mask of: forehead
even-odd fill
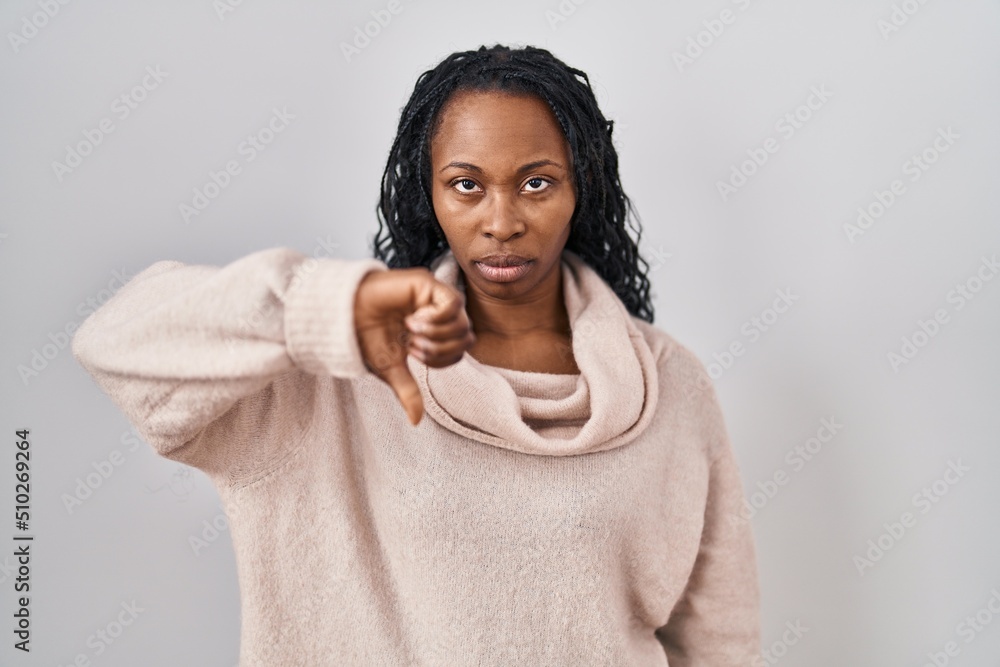
[[[569,148],[558,122],[547,103],[540,98],[530,95],[518,95],[497,91],[462,91],[452,96],[441,109],[436,131],[430,142],[432,162],[446,162],[459,159],[484,166],[528,158],[548,157],[552,159],[569,160]]]

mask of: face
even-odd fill
[[[567,239],[576,202],[571,151],[548,104],[538,97],[497,92],[463,91],[455,94],[441,110],[440,123],[430,142],[432,204],[439,223],[465,277],[466,289],[487,297],[506,299],[529,299],[558,288],[560,258]],[[494,266],[506,263],[520,266]]]

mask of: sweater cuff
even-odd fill
[[[299,264],[285,295],[284,323],[287,352],[294,363],[306,372],[345,378],[358,377],[368,372],[361,354],[354,323],[354,305],[357,288],[367,272],[388,269],[387,265],[376,259],[351,260],[327,258],[321,258]]]

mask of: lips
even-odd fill
[[[521,256],[509,254],[497,254],[484,257],[476,261],[487,266],[496,267],[507,267],[520,266],[530,261],[529,259]]]
[[[490,256],[474,262],[474,266],[482,277],[489,281],[496,283],[510,283],[518,280],[531,270],[534,262],[520,256],[506,255],[504,256]]]

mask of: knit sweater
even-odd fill
[[[240,667],[327,666],[722,666],[750,664],[759,647],[759,594],[752,526],[740,517],[743,495],[740,473],[711,381],[696,355],[660,329],[631,315],[599,275],[571,251],[564,251],[560,268],[578,375],[509,370],[480,363],[469,354],[446,368],[431,368],[409,355],[406,362],[421,390],[426,416],[412,426],[393,391],[365,366],[353,325],[354,296],[365,273],[388,269],[380,260],[315,259],[285,247],[256,252],[222,267],[159,261],[138,274],[81,325],[72,342],[73,354],[159,455],[206,472],[223,500],[235,553],[241,600]],[[438,279],[464,290],[464,277],[449,250],[430,267]]]

